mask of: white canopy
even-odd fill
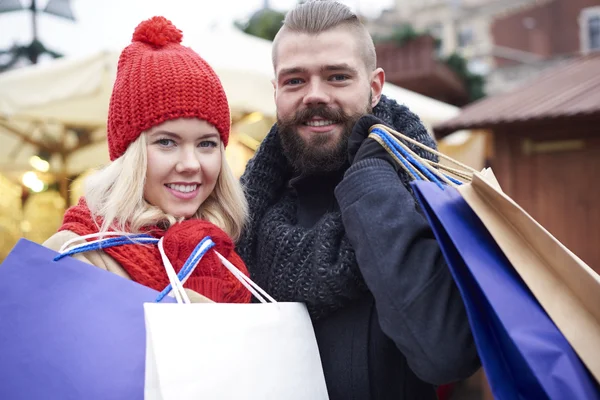
[[[51,161],[51,170],[74,174],[103,163],[108,159],[105,141],[105,125],[110,95],[116,71],[119,51],[111,51],[76,57],[66,57],[39,65],[26,67],[0,74],[0,171],[27,170],[30,157],[39,153],[41,143],[54,155]],[[248,35],[230,26],[209,31],[186,32],[183,44],[193,48],[213,66],[222,81],[234,115],[257,111],[271,117],[275,115],[272,83],[271,42]],[[449,119],[458,113],[458,108],[386,83],[384,87],[384,93],[402,103],[418,114],[427,126]],[[61,168],[64,162],[68,165],[67,171]],[[82,135],[83,131],[94,132],[86,136]],[[95,141],[103,144],[94,147]]]

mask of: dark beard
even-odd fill
[[[347,161],[348,139],[356,122],[364,115],[372,112],[370,98],[368,105],[363,113],[349,115],[340,110],[333,109],[323,105],[311,107],[298,111],[293,117],[284,120],[278,117],[277,124],[282,147],[287,158],[297,173],[304,174],[311,174],[317,172],[330,172],[340,170]],[[324,147],[331,138],[326,134],[314,134],[307,143],[296,131],[296,126],[303,124],[315,117],[320,117],[326,120],[330,120],[336,123],[342,124],[342,133],[332,148]]]

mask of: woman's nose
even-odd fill
[[[197,172],[200,168],[201,164],[197,153],[194,149],[182,149],[179,155],[179,159],[176,168],[177,172]]]

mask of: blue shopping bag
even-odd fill
[[[69,257],[54,261],[58,253],[22,238],[0,266],[0,399],[20,400],[51,399],[103,400],[110,399],[144,399],[144,389],[146,338],[143,303],[155,301],[159,292]],[[175,302],[172,298],[166,297],[163,302]]]
[[[419,202],[431,225],[464,301],[468,317],[479,354],[495,399],[600,399],[600,392],[598,386],[567,341],[530,292],[477,216],[454,188],[441,186],[430,182],[418,181],[411,184]]]

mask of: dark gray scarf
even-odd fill
[[[353,249],[346,235],[340,212],[327,212],[311,229],[297,225],[295,195],[288,187],[293,171],[282,151],[276,124],[263,141],[255,155],[249,162],[241,181],[245,189],[250,211],[249,221],[239,242],[237,250],[247,265],[253,279],[258,284],[278,301],[305,302],[314,321],[321,318],[366,294],[367,290],[356,261]],[[395,129],[435,149],[435,143],[415,114],[393,100],[383,97],[372,113]],[[411,146],[416,153],[431,160],[430,154]],[[410,189],[407,177],[401,176],[405,185]]]

